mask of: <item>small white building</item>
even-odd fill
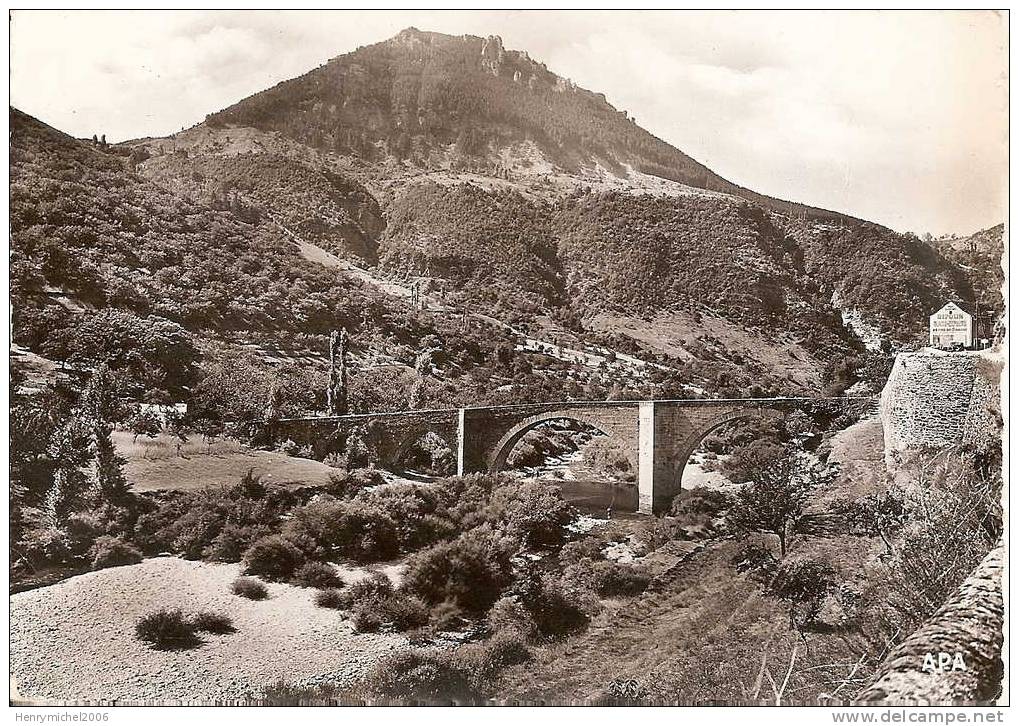
[[[973,319],[971,315],[954,303],[950,302],[929,317],[929,346],[936,348],[949,348],[959,345],[965,348],[971,348],[973,343]]]

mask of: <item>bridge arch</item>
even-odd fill
[[[672,474],[677,492],[681,486],[683,474],[690,457],[697,449],[703,440],[716,430],[727,424],[748,419],[757,415],[762,415],[775,419],[784,417],[789,411],[776,408],[760,407],[754,407],[722,411],[694,430],[682,440],[676,443],[675,465]]]
[[[394,469],[401,467],[411,449],[427,435],[432,434],[442,440],[448,446],[455,456],[457,448],[457,433],[455,429],[430,422],[422,421],[411,425],[393,434],[394,440],[387,457],[387,463]],[[453,465],[455,474],[455,459]]]
[[[637,472],[638,461],[633,446],[603,419],[586,411],[574,409],[560,409],[530,416],[511,427],[492,448],[487,461],[488,471],[493,474],[504,469],[508,458],[514,447],[527,433],[545,422],[564,419],[578,422],[601,432],[605,435],[623,443],[627,458],[630,463],[632,471]]]

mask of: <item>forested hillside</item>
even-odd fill
[[[1004,242],[1005,232],[1003,223],[965,237],[952,237],[935,240],[933,245],[943,253],[946,258],[956,264],[968,281],[973,292],[973,298],[962,301],[985,311],[993,311],[1000,314],[1003,309],[1002,287],[1004,282],[1004,270],[1002,264],[1005,247]]]
[[[276,154],[248,154],[228,156],[193,155],[183,151],[159,156],[144,163],[143,173],[167,187],[187,194],[215,209],[230,208],[255,214],[262,212],[303,238],[316,242],[343,256],[374,262],[377,258],[376,239],[384,224],[380,210],[374,198],[357,182],[325,169],[319,169]]]
[[[484,314],[576,346],[599,345],[657,361],[669,372],[655,385],[706,384],[708,393],[740,392],[756,381],[760,390],[843,389],[867,373],[861,342],[841,321],[848,311],[879,331],[891,346],[921,342],[928,312],[949,298],[970,299],[981,280],[922,240],[848,217],[790,205],[737,188],[645,131],[601,96],[578,88],[521,52],[506,51],[498,38],[454,37],[408,29],[389,41],[360,49],[210,116],[206,123],[166,139],[146,139],[115,146],[78,141],[12,109],[12,272],[16,342],[51,359],[90,366],[88,351],[111,349],[75,332],[114,329],[138,351],[176,350],[186,341],[185,371],[162,370],[163,395],[177,398],[199,377],[198,358],[253,346],[278,361],[299,357],[320,370],[328,332],[346,326],[362,359],[414,368],[421,338],[438,335],[446,352],[475,333],[460,330],[462,312]],[[600,397],[638,383],[513,360],[513,337],[499,327],[482,332],[425,386],[398,372],[391,407],[410,400],[411,387],[440,403],[470,395],[506,398],[575,395]],[[391,280],[421,283],[444,301],[445,315],[422,315],[384,287]],[[310,244],[366,269],[355,278],[307,253]],[[670,337],[627,334],[626,328],[671,315]],[[791,344],[807,356],[788,353],[791,367],[815,372],[793,379],[780,351]],[[656,187],[645,182],[659,177],[687,184]],[[720,340],[717,323],[701,324],[701,315],[730,326]],[[91,320],[105,311],[116,311],[120,318]],[[450,377],[472,373],[470,386]]]

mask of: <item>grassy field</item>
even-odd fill
[[[192,490],[211,486],[235,483],[251,468],[266,482],[293,487],[325,484],[335,469],[314,460],[288,456],[280,452],[253,450],[234,440],[219,439],[209,444],[203,443],[200,436],[194,435],[177,450],[177,440],[165,433],[154,439],[139,437],[135,442],[131,433],[117,430],[112,436],[118,452],[126,459],[125,474],[137,492],[164,490]]]

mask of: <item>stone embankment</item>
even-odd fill
[[[1001,654],[1003,642],[1003,600],[1001,583],[1004,549],[1000,544],[990,552],[950,599],[923,625],[896,647],[884,661],[873,684],[858,697],[857,702],[863,704],[903,704],[936,705],[989,702],[998,697],[1003,669]]]
[[[997,434],[996,412],[1000,410],[997,379],[1000,368],[992,356],[972,353],[947,353],[930,349],[917,352],[899,354],[881,396],[881,412],[885,433],[885,450],[890,464],[896,453],[907,449],[940,448],[967,443],[975,443]]]

